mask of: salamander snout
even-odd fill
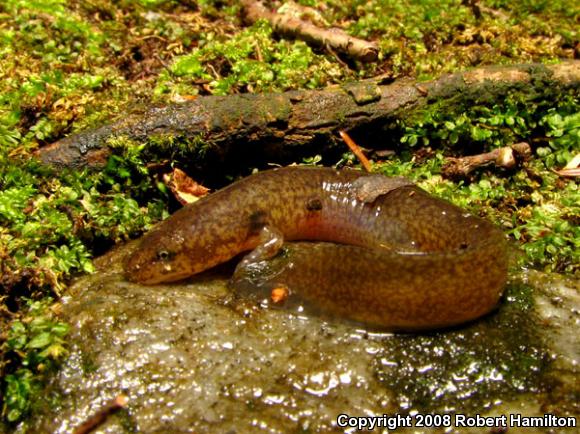
[[[144,272],[141,270],[146,269],[146,263],[141,254],[137,251],[133,251],[128,254],[124,259],[124,273],[127,280],[134,282],[142,282],[145,280],[143,276]]]
[[[165,244],[146,236],[141,242],[138,248],[128,254],[125,259],[124,264],[125,277],[130,281],[145,284],[152,284],[180,280],[191,275],[191,272],[183,261],[177,261],[177,250]]]

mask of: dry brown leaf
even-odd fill
[[[164,182],[171,190],[179,202],[185,205],[186,204],[194,202],[208,193],[209,189],[198,183],[192,179],[184,172],[178,168],[174,168],[172,173],[166,174],[163,177]]]

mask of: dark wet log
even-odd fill
[[[424,110],[448,110],[457,114],[475,104],[490,106],[499,102],[509,94],[522,93],[529,100],[551,100],[568,91],[577,92],[580,87],[580,61],[574,60],[555,65],[535,64],[481,68],[444,76],[432,81],[419,83],[403,80],[384,85],[376,81],[365,81],[309,91],[294,91],[272,94],[242,94],[200,97],[192,101],[151,109],[144,113],[127,116],[109,125],[70,136],[37,151],[43,162],[57,166],[79,167],[103,165],[110,151],[107,144],[110,139],[121,136],[162,149],[157,155],[191,160],[208,151],[221,160],[232,154],[241,155],[246,152],[258,152],[267,158],[284,154],[297,158],[312,155],[312,148],[326,150],[336,145],[344,146],[338,134],[338,130],[346,130],[363,146],[384,147],[384,142],[367,143],[363,137],[389,137],[389,131],[398,119],[405,119]]]

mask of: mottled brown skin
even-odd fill
[[[254,250],[235,271],[243,279],[247,268],[274,255],[283,241],[296,240],[329,241],[333,243],[290,243],[286,262],[274,275],[258,278],[256,283],[262,286],[285,285],[325,311],[358,321],[393,329],[423,329],[450,326],[476,318],[488,312],[496,305],[505,284],[507,272],[506,244],[502,233],[488,222],[467,214],[459,208],[431,196],[401,178],[391,178],[350,170],[338,171],[327,168],[292,167],[257,173],[183,208],[146,235],[137,249],[127,260],[125,270],[130,280],[148,284],[180,280],[226,261],[243,251]]]

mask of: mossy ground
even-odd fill
[[[318,11],[317,21],[341,26],[354,35],[379,42],[380,61],[365,66],[326,51],[311,48],[303,42],[277,38],[266,23],[243,26],[237,2],[203,0],[197,3],[159,0],[85,1],[43,0],[7,0],[0,4],[0,205],[0,242],[2,354],[0,365],[4,420],[15,422],[30,414],[29,397],[66,350],[62,343],[67,326],[59,322],[57,309],[46,298],[57,299],[73,275],[92,271],[92,258],[117,242],[136,236],[169,212],[167,192],[151,176],[140,146],[120,146],[100,173],[58,172],[42,167],[31,158],[33,150],[71,133],[104,123],[120,113],[151,103],[169,103],[201,95],[311,88],[382,74],[390,78],[412,77],[426,79],[463,68],[491,64],[556,61],[578,55],[577,17],[580,10],[568,1],[481,1],[471,8],[458,1],[300,1]],[[407,150],[377,167],[381,172],[410,175],[432,192],[496,221],[524,248],[526,266],[577,274],[580,261],[579,193],[576,181],[558,177],[551,169],[560,168],[580,149],[580,121],[578,94],[568,94],[557,101],[510,99],[492,106],[474,107],[464,113],[431,112],[403,122],[399,141]],[[485,149],[524,140],[535,149],[532,161],[512,171],[480,170],[467,180],[454,183],[439,177],[444,155]],[[354,161],[349,154],[342,163]]]

